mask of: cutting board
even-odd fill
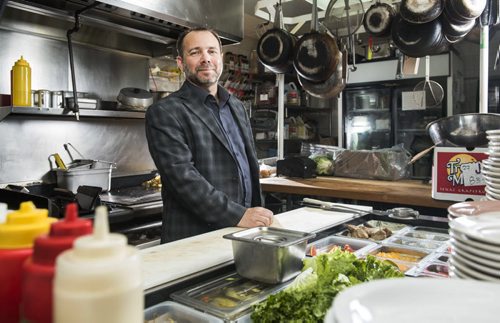
[[[231,240],[223,239],[223,235],[242,230],[242,228],[230,227],[187,238],[141,250],[140,251],[142,257],[143,269],[144,289],[146,290],[163,284],[201,271],[208,268],[220,265],[224,263],[233,261],[232,247]]]
[[[245,228],[229,227],[169,243],[141,250],[143,269],[144,289],[147,290],[161,285],[199,272],[209,268],[233,261],[232,245],[231,240],[223,239],[223,235],[239,231]],[[287,229],[305,232],[316,232],[326,229],[360,215],[325,210],[308,207],[305,207],[275,215],[272,227],[282,227]],[[372,208],[355,205],[360,209],[370,210]]]
[[[341,223],[360,216],[356,214],[325,210],[308,207],[301,208],[275,215],[272,227],[282,227],[291,230],[316,233]],[[355,207],[361,210],[371,211],[371,207],[355,205]],[[345,205],[347,206],[354,207],[351,205]]]

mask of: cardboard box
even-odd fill
[[[481,161],[488,158],[487,152],[487,148],[476,148],[470,151],[465,148],[457,147],[436,147],[434,150],[432,178],[432,196],[434,199],[455,201],[476,200],[481,200],[485,195],[485,182],[481,170]]]

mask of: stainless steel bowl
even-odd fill
[[[478,147],[488,145],[488,140],[486,137],[486,130],[500,129],[500,114],[486,113],[471,113],[469,114],[459,114],[439,119],[428,124],[426,128],[433,142],[438,146]]]
[[[267,227],[258,227],[237,232],[223,236],[224,238],[232,240],[233,252],[236,269],[239,275],[243,277],[266,283],[274,284],[284,282],[293,278],[300,273],[302,266],[302,259],[304,258],[308,239],[313,238],[315,234],[306,233],[279,228]]]

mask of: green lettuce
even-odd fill
[[[404,276],[392,263],[379,260],[370,255],[363,259],[359,259],[351,253],[337,250],[331,253],[322,254],[315,257],[305,259],[302,273],[284,290],[274,295],[269,296],[266,300],[255,307],[251,319],[256,322],[322,322],[326,312],[330,307],[335,296],[344,289],[357,284],[375,279],[399,277]]]

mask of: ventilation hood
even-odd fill
[[[244,13],[243,0],[183,0],[179,1],[137,0],[15,0],[8,2],[3,14],[0,18],[0,28],[9,30],[25,32],[62,40],[66,40],[66,31],[74,26],[74,12],[97,2],[97,6],[84,12],[80,15],[81,27],[79,31],[73,34],[73,41],[82,43],[146,55],[152,57],[175,54],[175,42],[181,32],[188,28],[202,26],[212,28],[220,34],[223,44],[230,44],[240,42],[243,36],[243,20]]]

